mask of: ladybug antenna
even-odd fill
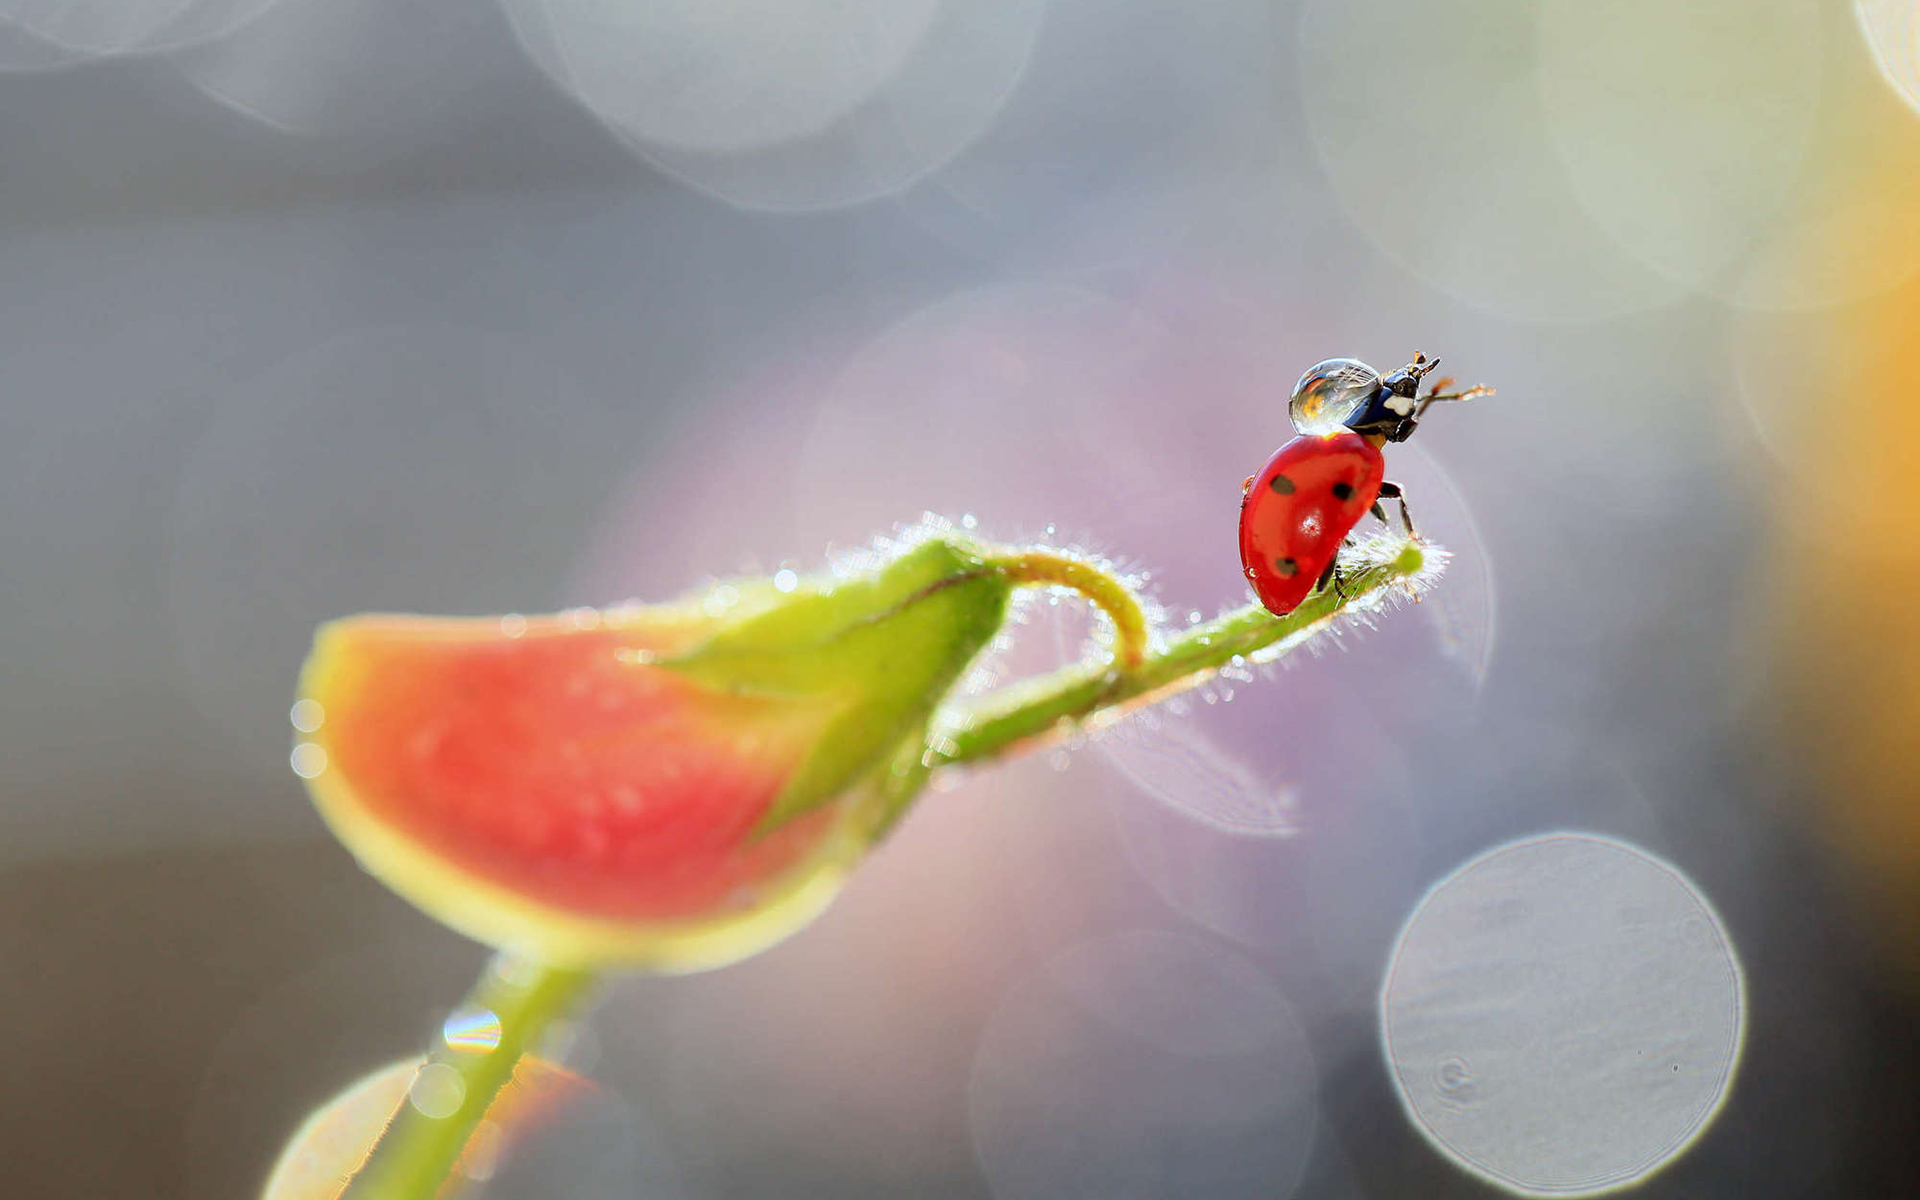
[[[1427,358],[1421,351],[1416,351],[1412,362],[1384,377],[1380,383],[1387,391],[1395,395],[1410,398],[1416,395],[1421,380],[1439,365],[1440,358]]]

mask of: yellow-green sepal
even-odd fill
[[[819,741],[758,824],[762,833],[845,792],[876,768],[913,756],[925,738],[934,710],[1000,630],[1013,585],[989,563],[981,548],[957,537],[935,537],[919,543],[873,573],[849,579],[807,580],[775,601],[755,585],[752,614],[727,623],[696,648],[659,664],[706,685],[743,694],[828,697],[837,711]],[[905,801],[897,795],[886,825],[896,818]]]

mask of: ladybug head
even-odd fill
[[[1365,436],[1378,436],[1389,442],[1403,442],[1412,434],[1429,401],[1423,401],[1418,395],[1421,382],[1440,363],[1438,358],[1429,358],[1417,351],[1411,363],[1383,377],[1368,401],[1344,423],[1348,428]]]

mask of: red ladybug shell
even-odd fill
[[[1239,529],[1241,558],[1246,575],[1261,603],[1277,615],[1292,611],[1311,593],[1353,527],[1376,500],[1384,477],[1384,459],[1379,449],[1352,430],[1342,429],[1327,435],[1301,435],[1282,446],[1254,478],[1242,504]]]

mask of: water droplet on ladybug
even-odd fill
[[[1349,358],[1336,358],[1322,361],[1309,368],[1296,384],[1289,402],[1289,417],[1300,434],[1324,435],[1337,431],[1345,422],[1363,409],[1382,383],[1381,375],[1365,363]]]

